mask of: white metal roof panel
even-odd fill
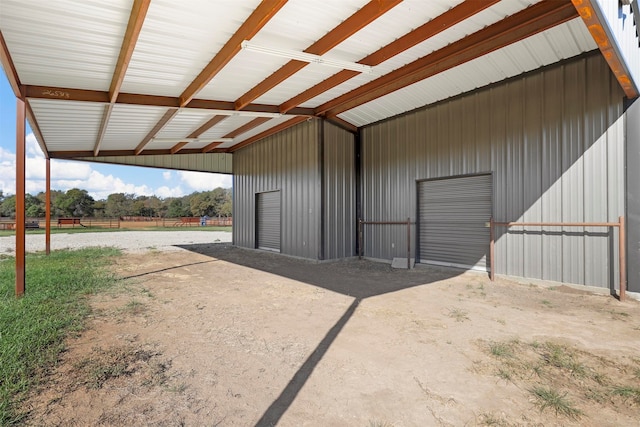
[[[216,139],[221,138],[240,127],[252,121],[255,117],[239,115],[240,114],[230,114],[229,117],[216,124],[217,125],[202,134],[199,139],[204,140],[212,140]]]
[[[439,0],[435,1],[407,0],[399,4],[364,28],[328,52],[325,56],[336,59],[356,62],[367,56],[434,18],[462,1]],[[302,70],[256,100],[256,103],[274,104],[278,105],[342,70],[336,68],[314,64],[310,64]]]
[[[148,94],[178,97],[218,52],[259,4],[259,0],[225,1],[197,0],[180,1],[166,0],[153,0],[150,5],[122,86],[122,92]]]
[[[38,124],[47,145],[48,150],[52,151],[63,150],[93,150],[97,137],[97,132],[101,121],[104,108],[103,104],[85,102],[52,100],[30,100],[30,105],[35,115],[38,119]]]
[[[168,109],[160,107],[154,107],[116,104],[113,108],[100,150],[130,150],[136,147],[152,129]]]
[[[457,24],[450,27],[434,36],[395,56],[375,67],[375,74],[361,74],[349,80],[302,104],[303,107],[316,107],[375,79],[382,75],[386,74],[444,47],[503,19],[507,16],[512,15],[539,1],[540,0],[512,0],[507,2],[503,1],[492,6]],[[427,8],[429,2],[418,2],[415,7]]]
[[[184,138],[200,127],[215,115],[211,112],[206,110],[186,109],[181,109],[163,128],[156,136],[158,138]]]
[[[596,46],[592,39],[584,36],[589,33],[580,17],[553,28],[432,77],[360,106],[339,115],[339,117],[357,126],[361,126],[451,97],[543,66],[593,50]],[[561,43],[568,38],[573,41],[570,43]]]
[[[280,116],[272,119],[254,128],[247,132],[242,134],[237,137],[231,142],[226,142],[220,145],[219,148],[224,148],[231,147],[252,137],[262,132],[287,121],[292,119],[292,116]]]
[[[251,41],[258,45],[269,46],[276,46],[280,48],[301,51],[307,48],[366,4],[366,0],[316,2],[296,1],[289,1],[263,28]],[[288,62],[288,59],[252,52],[241,51],[229,63],[198,95],[199,98],[232,101],[237,99]]]
[[[0,0],[0,25],[22,83],[25,84],[99,90],[108,90],[116,63],[126,28],[132,0],[117,0],[103,1],[89,0],[80,2],[71,0],[57,1],[21,0]]]

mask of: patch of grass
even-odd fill
[[[541,303],[542,304],[548,307],[551,307],[552,305],[552,303],[548,300],[542,300]]]
[[[512,344],[508,342],[493,342],[489,344],[489,350],[490,354],[498,358],[510,358],[514,356],[512,349]]]
[[[133,299],[127,303],[122,309],[120,309],[121,313],[127,314],[135,316],[140,315],[146,311],[146,305],[134,299]]]
[[[575,360],[573,355],[565,346],[548,342],[545,345],[545,350],[542,355],[545,362],[555,367],[568,370],[572,375],[582,377],[586,375],[586,370],[583,364]]]
[[[385,421],[371,420],[369,420],[368,427],[393,427],[393,424]]]
[[[80,382],[89,388],[94,389],[102,388],[105,383],[111,379],[125,376],[129,376],[136,372],[139,366],[139,362],[147,362],[156,354],[147,350],[137,349],[130,347],[114,347],[106,350],[99,348],[94,348],[90,356],[77,363],[75,367],[81,377]]]
[[[496,375],[500,378],[508,382],[512,381],[512,372],[502,367],[500,367],[497,372]]]
[[[463,322],[466,320],[470,320],[468,316],[468,312],[465,311],[461,309],[455,308],[449,310],[448,316],[455,319],[458,322]]]
[[[612,395],[619,396],[625,400],[632,399],[635,403],[640,404],[640,387],[624,386],[615,386],[611,392]]]
[[[497,416],[492,413],[482,413],[478,418],[478,424],[482,426],[487,426],[506,427],[510,425],[506,420],[501,417]]]
[[[114,285],[117,279],[104,268],[121,252],[110,248],[90,248],[74,251],[53,251],[49,257],[43,254],[26,254],[26,292],[24,297],[16,299],[14,295],[15,273],[15,259],[6,260],[0,263],[0,368],[0,425],[15,425],[21,422],[20,404],[31,386],[35,384],[45,371],[57,361],[60,352],[64,350],[64,337],[83,330],[84,320],[91,311],[85,296]]]
[[[549,388],[539,386],[531,389],[529,391],[535,399],[535,404],[539,407],[541,412],[548,408],[554,411],[556,415],[561,415],[569,417],[569,418],[578,419],[583,415],[583,412],[576,408],[572,402],[566,398],[567,393],[561,394],[556,390]]]

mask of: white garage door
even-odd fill
[[[419,224],[419,262],[481,270],[488,270],[488,258],[490,239],[490,230],[487,226],[492,213],[492,175],[475,175],[418,182]]]

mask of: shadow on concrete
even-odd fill
[[[294,258],[272,253],[235,247],[228,244],[193,244],[176,246],[196,253],[212,257],[216,259],[274,274],[355,298],[353,302],[329,331],[294,375],[282,392],[265,411],[255,426],[275,426],[286,412],[344,327],[353,315],[361,302],[367,298],[448,279],[463,273],[463,270],[425,267],[421,267],[411,270],[394,270],[388,264],[354,259],[318,262]]]

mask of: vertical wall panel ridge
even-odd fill
[[[363,215],[366,220],[393,221],[416,216],[416,180],[492,172],[494,177],[494,216],[497,221],[560,222],[595,221],[616,221],[624,212],[624,121],[622,103],[624,95],[601,55],[588,55],[547,68],[366,127],[362,131],[362,165]],[[617,233],[603,228],[549,228],[509,229],[498,228],[496,236],[496,273],[605,287],[617,286]],[[365,254],[371,258],[386,259],[404,256],[403,233],[401,227],[377,226],[365,229]]]
[[[319,185],[318,132],[319,120],[310,120],[266,138],[234,153],[233,171],[234,175],[234,216],[233,241],[236,246],[255,248],[256,244],[255,214],[256,210],[255,202],[257,193],[279,190],[281,194],[281,253],[296,256],[313,259],[318,259],[320,220],[319,214],[321,205]]]
[[[332,259],[348,257],[355,255],[355,202],[355,153],[354,148],[355,138],[353,134],[325,121],[323,134],[324,140],[324,172],[323,176],[324,196],[323,204],[325,223],[324,231],[325,235],[325,259]]]

